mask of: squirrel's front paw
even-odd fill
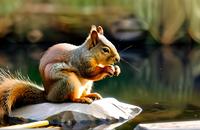
[[[112,77],[114,75],[115,71],[115,67],[111,65],[107,66],[105,66],[104,69],[104,73],[105,71],[108,75],[108,76]]]
[[[121,72],[121,70],[119,66],[118,65],[114,65],[115,70],[114,75],[114,76],[118,76]]]
[[[113,67],[113,65],[109,65],[109,66],[104,67],[105,70],[111,78],[113,76],[118,76],[119,75],[121,71],[119,66],[118,65],[114,65]]]

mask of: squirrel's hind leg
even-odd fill
[[[83,92],[80,81],[75,73],[72,73],[68,72],[70,73],[65,73],[63,77],[59,79],[54,83],[52,84],[50,88],[53,88],[48,92],[47,99],[48,101],[55,102],[64,102],[66,101],[80,103],[91,103],[93,100],[89,98],[85,97],[82,96]]]
[[[49,86],[49,88],[51,88],[48,93],[47,96],[47,100],[51,102],[63,102],[68,99],[69,99],[68,94],[70,94],[70,90],[71,91],[73,90],[72,86],[68,86],[70,85],[68,82],[67,78],[62,78],[58,80]]]
[[[77,98],[73,99],[73,102],[80,103],[85,103],[89,104],[93,102],[93,100],[91,98],[87,97],[80,97],[82,98]]]
[[[85,95],[87,96],[83,96],[89,98],[93,100],[97,100],[102,99],[102,96],[98,93],[91,93],[89,94]]]

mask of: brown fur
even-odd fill
[[[57,44],[49,48],[45,53],[41,59],[39,69],[43,80],[43,84],[45,89],[45,93],[47,94],[47,100],[53,102],[62,102],[68,100],[74,102],[92,102],[86,96],[92,92],[90,92],[93,82],[93,81],[97,81],[102,79],[108,76],[119,75],[120,71],[119,67],[115,67],[113,64],[119,61],[120,57],[114,45],[108,40],[106,38],[103,34],[103,27],[97,27],[93,25],[91,28],[90,33],[86,40],[82,45],[78,46],[66,43]],[[97,96],[95,97],[100,98],[99,94],[92,94]],[[107,52],[102,51],[106,48],[109,51]],[[99,64],[103,65],[103,67],[100,67]]]
[[[44,91],[41,89],[36,85],[27,80],[18,78],[20,77],[18,74],[18,77],[11,74],[10,73],[3,70],[0,70],[0,76],[1,80],[0,85],[0,120],[3,120],[4,116],[9,115],[9,114],[14,107],[26,104],[32,104],[42,102],[46,101],[45,100]],[[32,96],[32,99],[30,95],[39,95],[37,94],[41,95],[37,97],[39,99],[35,100],[35,96]],[[39,94],[40,93],[42,94]]]

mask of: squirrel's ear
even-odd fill
[[[102,27],[100,26],[97,27],[97,32],[103,35],[104,32]]]
[[[96,45],[98,42],[98,34],[96,30],[93,30],[90,34],[91,41],[90,45],[91,43],[90,48],[91,48],[95,46],[96,46]]]
[[[92,25],[91,28],[89,36],[89,40],[90,39],[87,43],[88,49],[90,49],[94,47],[94,45],[95,47],[98,42],[98,38],[99,40],[98,35],[97,29],[95,25]]]
[[[90,33],[92,33],[92,31],[97,30],[96,26],[95,25],[91,25],[91,28]]]

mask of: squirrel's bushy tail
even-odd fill
[[[23,105],[38,103],[46,101],[45,100],[45,98],[43,88],[42,88],[35,84],[30,81],[29,78],[25,78],[18,73],[14,74],[12,74],[8,71],[6,70],[0,69],[0,119],[2,119],[5,117],[3,116],[8,116],[11,111],[13,107],[15,107]]]

